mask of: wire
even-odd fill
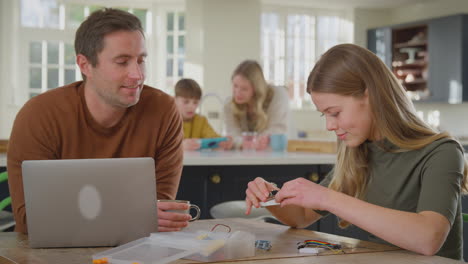
[[[211,230],[212,233],[216,228],[216,227],[220,226],[224,226],[224,227],[228,228],[227,234],[228,233],[232,232],[231,231],[231,227],[227,225],[223,224],[216,224],[216,226],[215,224]]]
[[[307,247],[322,248],[328,249],[334,253],[337,254],[341,253],[345,254],[340,244],[335,244],[323,241],[317,240],[306,240],[303,242],[299,242],[298,245],[299,245],[298,248],[299,249]]]

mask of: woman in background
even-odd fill
[[[374,235],[368,235],[371,241],[391,243],[402,248],[426,255],[437,255],[461,260],[463,248],[461,202],[461,192],[467,190],[467,168],[462,147],[445,132],[440,134],[418,118],[412,103],[406,95],[405,91],[390,71],[378,57],[364,48],[350,44],[342,44],[329,49],[316,64],[308,79],[307,90],[317,108],[326,118],[327,129],[335,132],[340,141],[334,170],[318,185],[301,177],[285,183],[274,198],[281,205],[267,207],[281,222],[294,227],[306,227],[330,212],[340,218],[340,226],[345,227],[352,224]],[[249,214],[252,206],[258,207],[260,202],[265,201],[270,191],[278,188],[259,177],[248,184],[246,203]]]
[[[227,133],[233,136],[239,136],[244,132],[255,132],[258,134],[257,141],[257,149],[262,150],[267,148],[269,143],[269,134],[286,134],[288,131],[289,107],[289,103],[287,91],[284,87],[277,87],[269,85],[265,80],[261,67],[256,61],[250,60],[246,60],[237,66],[232,75],[232,96],[225,105],[224,111]]]

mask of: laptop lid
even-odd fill
[[[143,237],[157,231],[156,186],[154,160],[150,158],[115,158],[111,159],[79,159],[57,160],[39,160],[23,161],[22,169],[29,242],[30,247],[82,247],[115,246]]]

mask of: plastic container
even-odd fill
[[[160,264],[167,263],[182,258],[200,261],[218,261],[228,259],[233,259],[255,256],[255,235],[246,232],[238,231],[230,233],[218,232],[199,231],[195,233],[181,231],[179,232],[154,233],[149,237],[139,239],[112,249],[101,252],[92,256],[93,261],[105,259],[111,264],[131,264],[135,263],[144,264]]]

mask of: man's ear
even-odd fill
[[[87,77],[91,74],[91,70],[90,69],[92,66],[90,61],[82,54],[78,54],[76,57],[76,62],[80,69],[81,73]]]

